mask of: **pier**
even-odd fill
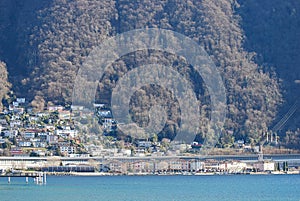
[[[25,178],[25,181],[27,185],[29,182],[29,178],[33,178],[34,183],[39,184],[46,184],[47,182],[47,177],[46,173],[42,172],[17,172],[15,173],[8,173],[2,174],[1,173],[0,178],[3,177],[7,178],[8,183],[11,183],[11,178],[17,177],[21,177]]]

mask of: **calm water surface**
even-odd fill
[[[61,201],[87,201],[91,200],[100,201],[169,201],[170,200],[187,201],[199,200],[210,201],[300,201],[300,175],[234,175],[229,176],[118,176],[112,177],[108,176],[96,177],[77,177],[69,176],[53,177],[48,177],[46,185],[37,186],[31,179],[29,184],[25,184],[25,178],[11,178],[11,182],[9,185],[6,178],[0,178],[0,201]]]

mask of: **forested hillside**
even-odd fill
[[[272,66],[280,80],[282,94],[284,98],[284,103],[280,108],[279,114],[277,118],[278,120],[282,118],[294,104],[297,104],[297,109],[288,121],[286,126],[282,126],[282,130],[289,129],[296,130],[300,124],[300,107],[299,103],[300,91],[300,86],[299,82],[300,78],[300,59],[299,55],[300,49],[300,42],[299,38],[300,34],[300,5],[299,1],[295,0],[282,1],[278,0],[253,1],[249,0],[244,1],[240,0],[241,6],[238,12],[242,18],[242,27],[244,31],[246,39],[244,44],[247,49],[248,50],[256,53],[255,61],[264,67],[267,72]]]
[[[48,104],[70,104],[73,84],[77,72],[86,57],[94,47],[100,45],[102,41],[119,33],[136,29],[150,27],[169,29],[188,36],[200,44],[212,58],[219,70],[225,83],[227,95],[228,112],[225,128],[220,141],[221,146],[231,146],[234,140],[241,139],[254,143],[262,141],[266,132],[275,127],[281,127],[278,131],[282,139],[285,137],[285,131],[291,129],[294,133],[300,126],[298,105],[290,119],[281,126],[276,125],[293,104],[297,101],[299,96],[300,62],[298,55],[300,48],[299,36],[300,30],[299,16],[300,8],[300,3],[295,0],[281,1],[271,1],[199,0],[184,1],[180,0],[153,1],[145,0],[138,1],[124,0],[82,0],[78,1],[64,0],[29,0],[25,1],[11,0],[1,0],[0,5],[0,59],[6,62],[12,88],[16,94],[40,104],[37,107],[42,108]],[[190,80],[201,103],[202,126],[199,133],[202,138],[205,134],[205,123],[209,118],[209,97],[201,77],[191,74],[190,66],[175,55],[153,50],[133,53],[115,62],[99,85],[98,101],[109,103],[111,90],[115,85],[117,79],[131,69],[141,64],[158,62],[171,65]],[[148,108],[157,100],[153,97],[160,95],[175,106],[168,108],[169,115],[168,124],[159,137],[172,137],[179,123],[178,119],[179,114],[176,104],[162,88],[153,88],[149,86],[139,90],[131,103],[131,108],[133,119],[141,124],[145,124],[147,113],[141,108]]]
[[[9,90],[11,86],[11,85],[8,81],[8,75],[6,67],[6,64],[0,61],[0,100],[5,99],[8,94]],[[2,111],[3,107],[2,102],[0,102],[0,111]]]

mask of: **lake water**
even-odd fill
[[[62,176],[48,176],[46,185],[37,185],[33,183],[33,180],[29,180],[29,184],[25,184],[25,178],[11,178],[11,182],[9,185],[6,178],[0,178],[0,200],[3,201],[63,201],[87,201],[91,200],[100,201],[171,201],[199,201],[261,201],[300,201],[300,175],[228,175],[226,176],[110,176],[88,177]]]

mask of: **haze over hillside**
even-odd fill
[[[64,0],[25,0],[1,0],[0,5],[0,48],[1,72],[8,71],[8,79],[16,95],[35,101],[35,107],[42,108],[48,104],[71,104],[72,90],[77,71],[93,48],[98,46],[103,41],[119,33],[140,28],[152,27],[172,30],[188,36],[200,44],[211,57],[220,71],[226,87],[228,111],[224,132],[220,141],[221,146],[229,146],[234,139],[243,139],[256,143],[263,139],[266,132],[274,128],[284,139],[286,130],[291,130],[299,135],[296,141],[300,136],[299,100],[300,92],[300,59],[299,55],[300,47],[300,2],[296,0],[266,0],[262,1],[242,0],[192,0],[188,1],[176,0],[157,1],[105,0],[82,0],[78,1]],[[188,63],[174,55],[153,50],[136,52],[118,60],[111,66],[99,85],[98,102],[110,103],[110,93],[118,78],[137,66],[158,61],[162,64],[171,65],[191,82],[201,104],[202,127],[199,132],[200,138],[205,136],[206,131],[205,124],[210,116],[210,103],[206,88],[200,76],[195,76]],[[169,101],[168,114],[168,124],[160,134],[160,137],[171,137],[180,123],[178,106],[165,89],[149,86],[140,89],[133,98],[131,104],[132,118],[140,124],[147,124],[147,112],[141,108],[148,108],[156,101]],[[4,73],[0,83],[1,89],[0,98],[5,97],[9,84]],[[285,121],[280,121],[294,104],[293,114]],[[161,95],[159,100],[152,97]]]

